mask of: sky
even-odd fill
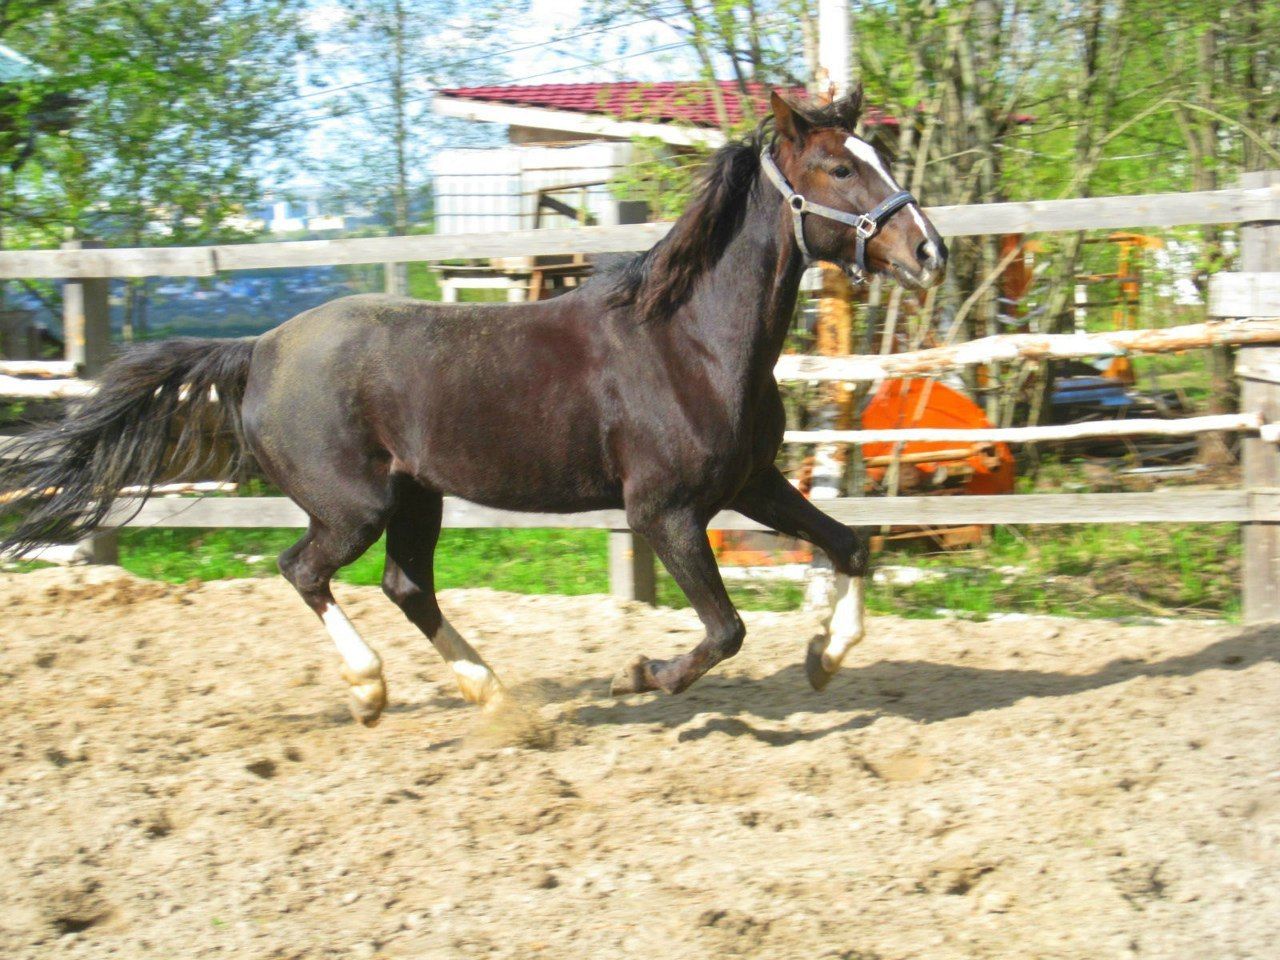
[[[698,64],[675,32],[665,25],[635,17],[624,20],[620,27],[584,33],[582,0],[531,0],[528,12],[513,20],[498,45],[508,52],[494,57],[492,75],[481,82],[504,83],[566,83],[617,80],[665,80],[697,77]],[[332,66],[346,59],[342,47],[322,39],[312,57],[299,61],[299,124],[306,124],[305,149],[310,162],[320,164],[343,149],[342,121],[323,117],[327,105],[335,100],[325,89],[367,82],[378,77],[377,69],[339,68]],[[314,0],[308,15],[308,26],[323,39],[344,18],[343,4],[327,0]],[[271,178],[290,189],[308,188],[316,183],[310,174],[280,170]]]

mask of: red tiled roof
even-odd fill
[[[661,82],[625,82],[466,87],[440,90],[442,96],[587,114],[607,115],[622,120],[653,122],[681,122],[699,126],[718,126],[716,108],[707,84],[695,81]],[[731,123],[736,124],[744,118],[736,81],[717,81],[724,92],[725,108]],[[749,84],[748,89],[759,116],[768,111],[770,89],[763,84]],[[872,126],[897,126],[898,120],[870,106],[864,113],[864,122]],[[790,95],[805,96],[802,87],[782,91]]]

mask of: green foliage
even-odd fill
[[[202,241],[225,235],[227,219],[259,194],[259,165],[288,142],[294,54],[305,46],[299,22],[302,0],[152,0],[144,4],[56,0],[52,2],[5,4],[8,20],[0,20],[0,40],[38,61],[46,72],[39,80],[17,87],[26,116],[9,118],[28,129],[23,165],[6,164],[0,177],[6,245],[50,245],[71,232],[129,244]],[[57,94],[72,104],[54,124],[38,122],[39,103]]]
[[[493,143],[498,137],[491,126],[445,119],[431,113],[432,91],[469,81],[496,83],[505,60],[497,53],[505,43],[502,23],[525,12],[527,0],[468,2],[457,0],[350,0],[342,5],[343,17],[324,39],[335,52],[331,78],[319,73],[314,80],[332,86],[334,93],[324,108],[343,121],[339,134],[342,149],[327,154],[315,170],[333,197],[349,197],[373,207],[395,234],[405,234],[430,205],[429,154],[446,143]],[[346,82],[351,75],[366,76],[365,80]]]

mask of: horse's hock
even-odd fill
[[[473,710],[458,695],[450,669],[375,588],[337,587],[337,597],[383,654],[395,697],[377,731],[360,729],[333,694],[331,651],[285,583],[277,578],[170,587],[97,566],[0,576],[0,677],[7,707],[0,719],[1,954],[20,960],[67,956],[673,957],[916,957],[1107,956],[1271,958],[1280,935],[1280,753],[1280,639],[1274,630],[1199,624],[1137,626],[1040,618],[981,623],[874,618],[824,694],[811,692],[798,657],[819,619],[804,613],[745,613],[751,643],[688,694],[615,703],[605,689],[620,655],[619,637],[657,657],[678,652],[702,631],[693,614],[594,597],[519,596],[478,590],[444,592],[441,604],[460,631],[475,638],[537,727]]]

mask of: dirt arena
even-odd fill
[[[0,957],[718,958],[1275,958],[1280,937],[1280,631],[1189,625],[1134,627],[1043,619],[994,624],[878,619],[825,694],[808,691],[800,661],[816,619],[806,614],[749,613],[746,649],[682,697],[608,698],[608,679],[631,655],[683,651],[700,636],[691,611],[650,610],[604,598],[524,597],[479,590],[444,593],[441,604],[538,718],[489,720],[457,697],[446,667],[375,588],[339,588],[338,597],[385,659],[393,704],[380,727],[368,731],[349,721],[335,656],[318,623],[279,579],[168,587],[104,568],[0,576]]]

